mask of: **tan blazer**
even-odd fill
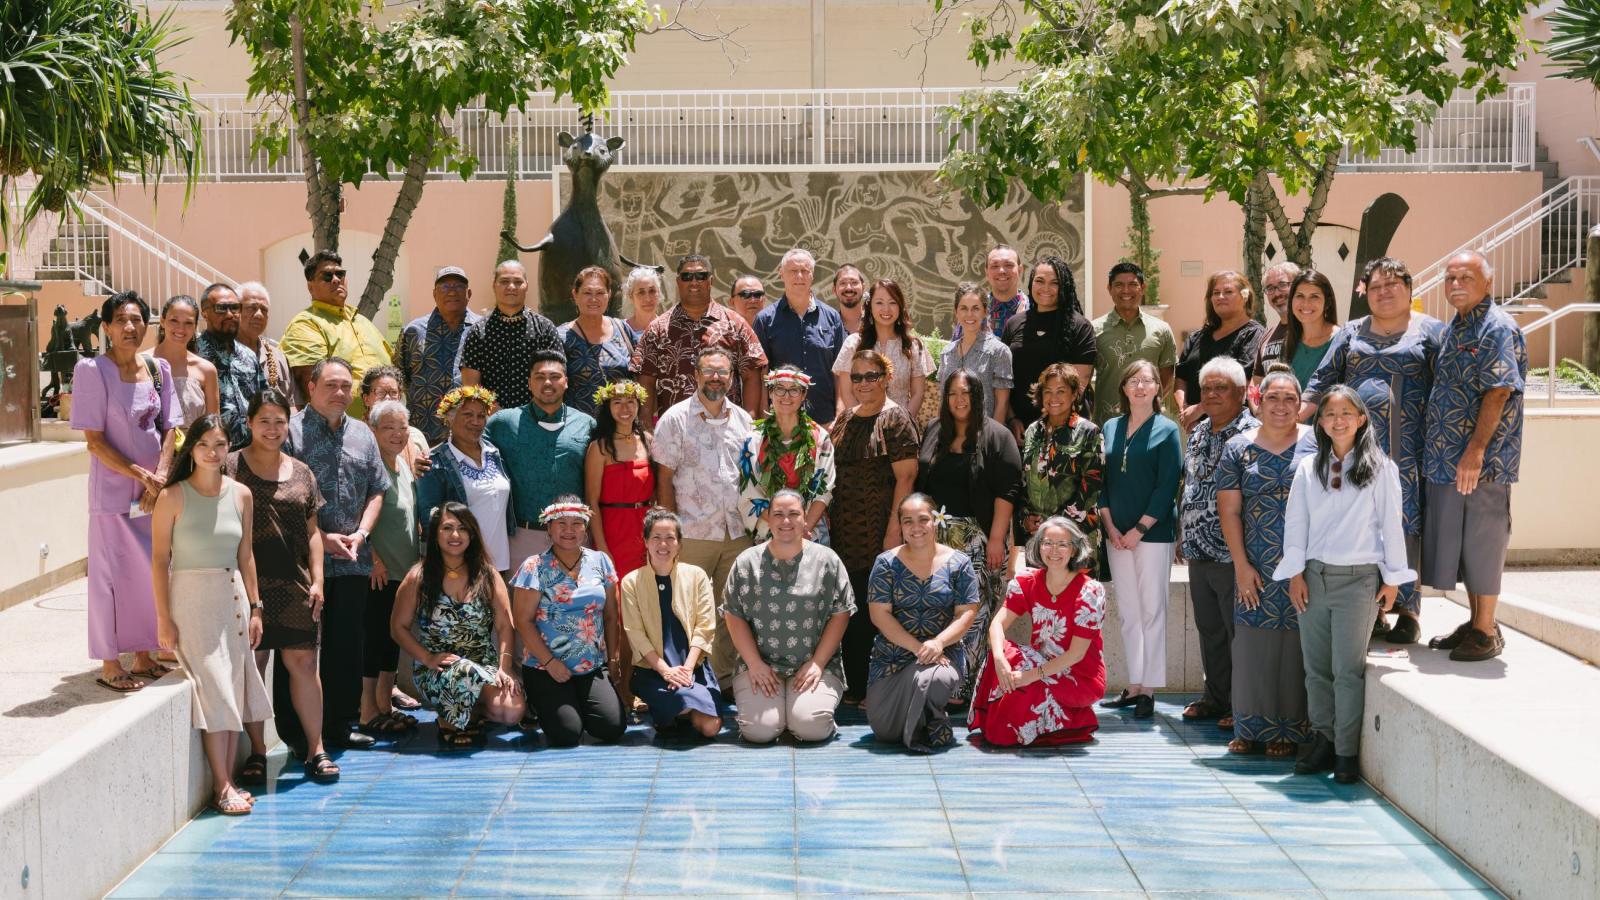
[[[661,655],[663,651],[663,625],[654,570],[647,564],[622,578],[620,593],[623,626],[632,650],[632,664],[637,667],[647,667],[643,657],[647,651]],[[711,579],[701,568],[678,562],[671,573],[672,609],[686,632],[691,647],[700,648],[702,662],[709,662],[715,633],[715,617]]]

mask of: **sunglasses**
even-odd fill
[[[236,303],[216,303],[212,308],[216,313],[224,315],[235,314],[240,313],[242,308],[240,304]]]
[[[711,277],[711,273],[707,271],[699,272],[687,272],[679,273],[678,278],[680,282],[695,282],[708,281]]]
[[[745,290],[737,292],[737,296],[744,299],[753,299],[764,298],[766,294],[764,290]]]
[[[849,377],[850,382],[854,384],[867,383],[874,383],[879,381],[884,378],[884,373],[874,371],[873,372],[857,373],[851,373]]]
[[[332,282],[336,280],[342,281],[347,279],[348,272],[344,269],[336,269],[318,273],[318,277],[325,282]]]

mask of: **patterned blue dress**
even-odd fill
[[[1216,474],[1217,491],[1239,491],[1246,557],[1261,578],[1263,585],[1258,604],[1253,610],[1235,602],[1235,639],[1232,646],[1234,734],[1239,739],[1262,742],[1306,742],[1311,734],[1307,717],[1303,665],[1298,634],[1299,618],[1288,595],[1288,580],[1273,581],[1270,577],[1283,555],[1285,509],[1295,470],[1296,445],[1276,454],[1256,444],[1249,433],[1236,436],[1225,446]]]
[[[1445,323],[1425,314],[1413,313],[1407,331],[1392,336],[1373,333],[1369,316],[1352,321],[1336,333],[1323,360],[1305,390],[1305,400],[1312,402],[1331,386],[1342,383],[1356,390],[1368,407],[1371,424],[1381,447],[1397,465],[1401,481],[1404,530],[1408,538],[1421,536],[1423,516],[1423,455],[1426,411],[1436,364],[1446,331]],[[1415,616],[1420,610],[1420,595],[1416,581],[1401,585],[1396,607]]]
[[[601,343],[591,343],[576,321],[566,323],[558,327],[567,359],[568,385],[564,400],[566,405],[589,415],[595,414],[596,405],[593,399],[594,392],[608,383],[634,378],[631,362],[635,341],[624,320],[612,318],[610,322],[613,330],[611,338]]]
[[[950,667],[918,665],[915,654],[879,635],[875,638],[869,658],[867,709],[869,723],[878,739],[901,743],[913,751],[926,752],[955,744],[946,706],[966,673],[969,659],[964,641],[958,640],[944,649]],[[892,549],[877,556],[868,581],[866,602],[888,604],[897,622],[918,641],[936,637],[955,620],[958,607],[979,605],[979,580],[970,556],[958,549],[925,580],[913,573]]]

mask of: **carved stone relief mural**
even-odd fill
[[[1000,209],[982,209],[958,193],[945,191],[930,171],[681,173],[613,171],[600,189],[600,210],[613,231],[619,253],[640,262],[665,264],[670,270],[678,256],[697,251],[713,258],[717,300],[725,301],[734,276],[747,271],[762,278],[773,295],[782,291],[776,272],[784,251],[800,246],[817,256],[817,294],[831,300],[829,285],[835,267],[849,262],[861,268],[869,281],[888,276],[901,284],[910,299],[918,331],[948,336],[954,287],[964,279],[982,283],[985,253],[997,242],[1016,246],[1024,262],[1052,252],[1071,262],[1083,297],[1084,208],[1081,188],[1062,206],[1041,204],[1018,189]],[[562,177],[562,197],[570,190],[570,180]]]

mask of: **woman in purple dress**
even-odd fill
[[[102,660],[101,685],[120,694],[141,689],[141,678],[158,679],[169,671],[152,657],[157,648],[156,609],[151,579],[127,575],[150,569],[152,538],[150,514],[172,460],[176,431],[184,420],[167,362],[140,354],[150,311],[148,304],[133,291],[111,295],[102,305],[100,316],[105,335],[105,354],[76,363],[73,380],[71,427],[84,432],[91,458],[89,482],[88,589],[88,632],[90,656]],[[123,668],[120,654],[135,653],[134,669]]]

